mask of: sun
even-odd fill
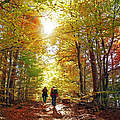
[[[48,35],[52,33],[55,28],[57,27],[57,23],[54,21],[48,18],[44,18],[41,20],[43,27],[43,33]]]

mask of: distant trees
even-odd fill
[[[96,1],[92,0],[94,1],[71,1],[66,5],[65,6],[65,2],[61,3],[61,8],[63,8],[63,12],[65,12],[63,15],[61,24],[63,24],[58,31],[59,48],[58,55],[59,61],[63,59],[65,65],[65,60],[68,64],[68,66],[73,66],[76,64],[81,72],[79,75],[80,75],[80,92],[84,93],[83,86],[85,86],[85,84],[88,84],[87,80],[87,73],[89,73],[88,75],[92,75],[93,85],[93,92],[96,93],[99,91],[107,91],[110,79],[111,79],[109,75],[110,65],[109,67],[110,62],[113,62],[113,58],[111,61],[111,51],[112,53],[112,58],[115,54],[116,58],[117,56],[116,52],[113,56],[113,52],[114,43],[118,43],[119,39],[118,35],[119,31],[117,30],[119,26],[119,1],[114,0],[112,1]],[[85,64],[87,64],[86,69],[86,74],[84,71],[83,67],[84,69]],[[83,79],[84,75],[86,80],[83,82]],[[79,72],[77,69],[76,70],[77,76]],[[90,65],[91,65],[91,69],[87,69]],[[66,19],[63,23],[63,18]],[[71,60],[73,61],[71,65]],[[86,62],[81,62],[84,60]],[[87,91],[91,91],[90,89]],[[81,75],[82,72],[82,77]]]
[[[33,91],[36,91],[42,79],[42,69],[39,63],[40,57],[38,60],[37,56],[40,56],[39,53],[44,53],[46,48],[42,47],[42,42],[40,34],[41,24],[38,18],[38,13],[30,7],[26,2],[24,5],[25,0],[24,2],[20,0],[21,1],[15,0],[17,1],[10,0],[12,1],[4,1],[0,3],[0,55],[0,87],[0,99],[2,103],[3,104],[7,104],[7,105],[15,103],[13,102],[18,99],[19,102],[28,98],[32,99],[36,94],[37,93]],[[27,92],[32,88],[31,93]],[[32,84],[34,84],[34,87],[31,87]],[[33,97],[28,97],[30,95]]]
[[[43,12],[48,11],[53,11],[57,13],[58,23],[59,21],[59,26],[56,30],[55,34],[50,38],[53,44],[57,45],[56,56],[56,60],[60,65],[54,70],[59,72],[59,77],[52,77],[52,82],[61,88],[61,92],[63,87],[69,86],[68,91],[74,96],[82,97],[84,95],[88,95],[92,92],[96,101],[99,98],[97,102],[105,104],[107,103],[107,97],[109,97],[106,90],[111,90],[115,92],[119,90],[115,88],[116,85],[119,89],[119,60],[119,31],[119,23],[120,19],[119,15],[120,9],[119,4],[119,0],[90,0],[92,1],[84,0],[85,1],[78,0],[62,1],[47,0],[39,1],[36,0],[34,5],[34,1],[28,0],[5,0],[0,3],[0,81],[0,99],[2,103],[5,102],[8,104],[12,104],[16,98],[17,93],[17,99],[20,103],[20,101],[26,99],[26,100],[30,99],[29,92],[35,93],[35,92],[43,79],[42,72],[43,74],[43,63],[41,55],[48,51],[46,51],[46,41],[42,37],[41,30],[42,26],[39,20]],[[34,88],[30,92],[29,88]],[[54,66],[58,66],[55,62]],[[54,73],[58,75],[58,72]],[[71,86],[73,88],[71,91]]]

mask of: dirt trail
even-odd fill
[[[84,106],[74,103],[68,104],[64,104],[60,103],[56,105],[56,109],[53,109],[52,104],[48,102],[45,106],[42,102],[33,102],[29,103],[24,103],[19,105],[15,105],[12,107],[7,108],[3,107],[0,107],[0,120],[120,120],[120,115],[119,117],[117,113],[120,113],[120,111],[119,110],[115,112],[106,111],[100,110],[102,111],[96,111],[96,108],[88,106]]]
[[[70,120],[72,112],[71,108],[69,106],[62,104],[60,104],[56,105],[56,109],[53,109],[53,105],[52,107],[51,103],[45,103],[47,104],[43,105],[42,110],[39,112],[34,114],[40,118],[37,120]],[[35,109],[37,108],[32,108]]]
[[[79,109],[75,106],[77,105],[73,103],[71,104],[64,104],[60,103],[56,105],[55,109],[53,109],[53,105],[52,107],[51,103],[46,103],[46,104],[39,108],[38,109],[38,105],[37,108],[34,106],[32,106],[32,109],[37,109],[41,110],[38,112],[38,111],[35,113],[33,114],[38,117],[37,118],[36,120],[105,120],[97,116],[92,114],[93,113],[88,113],[88,111],[84,108],[81,107],[81,109]]]

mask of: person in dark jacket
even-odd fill
[[[51,89],[51,91],[50,95],[52,98],[52,104],[54,107],[55,109],[56,104],[56,100],[58,97],[58,92],[56,87],[54,85]]]
[[[43,87],[45,88],[41,91],[43,92],[42,95],[44,104],[45,102],[46,104],[46,101],[48,96],[47,91],[48,93],[47,87]]]

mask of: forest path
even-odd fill
[[[35,116],[37,117],[33,120],[105,120],[95,115],[92,114],[94,113],[87,113],[89,112],[89,108],[87,111],[82,105],[79,110],[78,107],[77,109],[76,103],[66,104],[60,103],[56,105],[55,109],[53,109],[53,107],[49,101],[48,103],[44,104],[43,105],[39,107],[39,105],[34,105],[31,107],[34,111],[35,110],[39,109],[39,111],[34,112],[34,116]]]
[[[57,109],[53,109],[53,107],[50,102],[46,103],[45,105],[41,102],[26,102],[28,103],[23,103],[18,105],[18,104],[8,108],[9,107],[0,107],[0,120],[120,120],[120,116],[118,116],[120,112],[120,110],[115,111],[109,110],[110,111],[106,110],[107,111],[100,110],[96,111],[98,108],[95,107],[90,104],[86,105],[87,104],[81,105],[83,104],[69,103],[70,104],[57,103],[56,108]]]
[[[47,103],[45,104],[44,104],[40,112],[34,114],[38,115],[39,119],[37,120],[71,120],[69,119],[73,120],[71,118],[72,111],[71,108],[67,105],[62,104],[61,102],[61,104],[57,104],[54,110],[53,107],[51,104],[52,103]],[[34,107],[33,109],[35,109]]]

